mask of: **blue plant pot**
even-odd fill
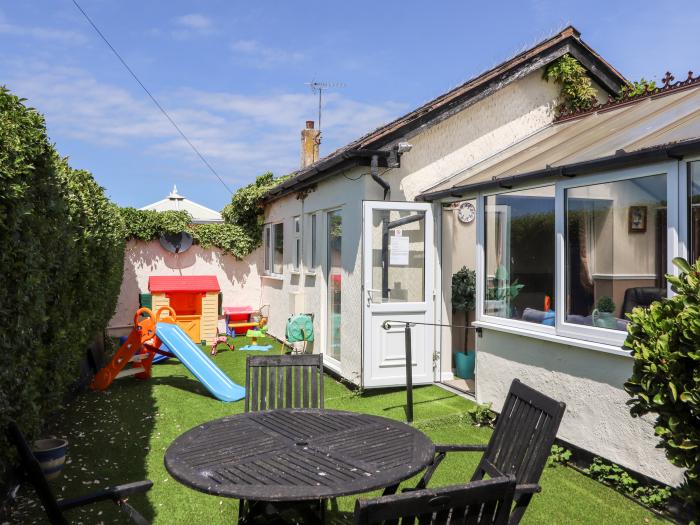
[[[42,439],[34,441],[32,449],[33,454],[39,463],[44,474],[49,481],[59,477],[65,465],[68,443],[66,440],[62,439],[48,438],[50,439]]]
[[[461,352],[454,354],[456,371],[455,372],[456,376],[463,379],[474,379],[475,365],[475,353],[473,350],[468,353],[463,353]]]

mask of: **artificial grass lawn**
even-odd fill
[[[69,462],[62,476],[53,485],[60,497],[74,496],[108,485],[150,478],[155,485],[146,496],[132,498],[130,502],[155,524],[235,524],[238,501],[203,494],[187,488],[170,477],[163,464],[163,456],[169,444],[183,432],[203,422],[243,411],[243,401],[227,404],[215,400],[205,389],[178,361],[172,359],[153,367],[153,377],[145,382],[131,377],[118,380],[105,392],[88,392],[73,401],[49,426],[47,433],[67,438],[70,443]],[[541,482],[544,492],[535,496],[523,520],[523,524],[617,524],[663,523],[655,515],[610,489],[569,468],[558,466],[545,469]],[[461,416],[471,407],[469,401],[435,386],[427,386],[414,390],[414,424],[438,443],[486,443],[492,430],[470,426]],[[360,395],[326,375],[325,380],[325,407],[348,410],[405,420],[405,391],[371,391]],[[475,453],[449,454],[431,481],[431,487],[468,481],[480,457]],[[69,516],[74,523],[130,523],[110,502],[72,511]],[[44,523],[45,519],[31,489],[23,487],[19,504],[11,518],[13,523]],[[244,384],[246,351],[222,351],[213,359],[237,383]],[[353,511],[355,496],[338,499],[339,517]],[[237,338],[234,345],[238,348],[249,342],[244,338]],[[278,344],[269,354],[281,351]]]

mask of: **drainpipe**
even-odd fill
[[[373,180],[383,188],[383,200],[386,202],[387,196],[390,192],[390,185],[384,180],[379,176],[378,169],[379,160],[377,154],[373,154],[371,158],[370,169],[370,174]]]

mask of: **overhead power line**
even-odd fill
[[[160,111],[172,125],[209,170],[213,173],[229,193],[233,194],[232,190],[228,186],[212,166],[185,134],[173,119],[139,78],[89,16],[76,0],[72,0],[77,9],[79,10],[96,32],[114,54],[129,73],[140,86]]]

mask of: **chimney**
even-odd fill
[[[319,156],[320,134],[319,130],[314,129],[314,121],[308,120],[306,123],[306,128],[301,131],[301,168],[304,168],[312,164],[318,160]]]

